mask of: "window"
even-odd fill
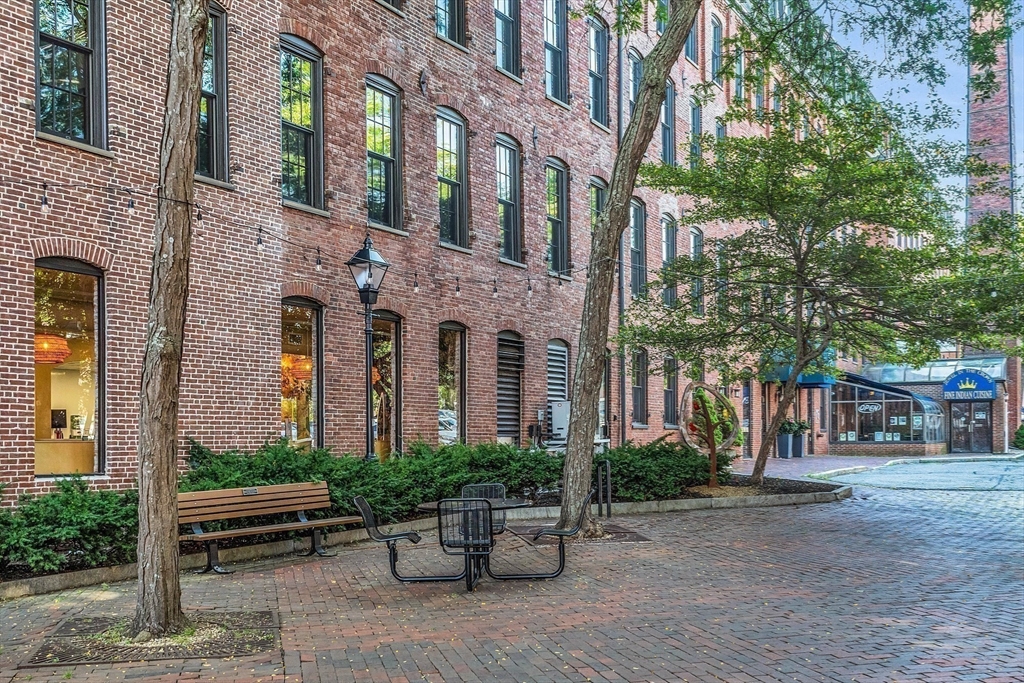
[[[703,278],[697,277],[693,280],[691,292],[693,314],[699,316],[704,316],[704,307],[703,294],[704,296]],[[691,259],[696,262],[703,258],[703,234],[698,228],[694,227],[690,229],[690,247],[689,251]]]
[[[678,395],[678,364],[676,360],[673,356],[666,356],[664,360],[663,379],[664,377],[664,424],[665,428],[675,428],[678,424],[678,404],[679,400]]]
[[[716,17],[712,17],[712,34],[711,57],[711,75],[714,82],[719,85],[722,85],[722,77],[721,73],[723,48],[723,31],[721,21]]]
[[[662,236],[662,267],[664,268],[670,265],[675,259],[677,255],[677,234],[678,230],[676,221],[672,216],[665,214],[661,218]],[[677,299],[677,286],[673,284],[664,288],[663,293],[663,300],[666,306],[674,306]]]
[[[702,122],[702,107],[696,99],[691,99],[690,108],[691,144],[690,145],[690,166],[691,170],[696,169],[700,161],[702,152],[701,148]]]
[[[607,192],[607,185],[601,178],[591,178],[589,186],[589,199],[591,223],[591,230],[594,230],[600,213],[604,211]]]
[[[668,12],[668,0],[657,0],[656,7],[656,31],[659,35],[664,33],[667,26]]]
[[[602,379],[599,391],[598,422],[598,428],[595,437],[596,440],[606,441],[610,439],[609,418],[609,413],[610,407],[609,398],[609,391],[611,384],[611,353],[606,349]]]
[[[312,45],[294,36],[286,35],[281,38],[280,64],[281,78],[282,170],[281,185],[283,200],[319,208],[323,207],[322,151],[323,147],[321,86],[322,80],[322,62],[320,54]]]
[[[520,8],[519,0],[495,0],[495,38],[496,42],[495,51],[497,68],[516,77],[521,76],[521,47]]]
[[[464,0],[435,0],[435,25],[436,35],[459,45],[463,45],[465,41],[464,21],[465,17],[465,5]]]
[[[769,0],[769,12],[772,19],[785,19],[786,15],[786,5],[785,0]]]
[[[501,243],[501,258],[519,263],[523,261],[521,226],[521,198],[520,147],[515,140],[507,136],[499,135],[496,142],[496,168],[499,230]]]
[[[724,147],[720,144],[727,136],[727,131],[725,123],[720,119],[716,119],[715,133],[716,141],[716,152],[715,152],[717,161],[722,162],[724,159],[725,152]]]
[[[630,86],[629,89],[629,110],[632,115],[638,98],[643,75],[643,63],[641,55],[633,50],[628,53]]]
[[[568,103],[568,59],[566,46],[567,42],[567,17],[566,0],[544,0],[544,8],[545,73],[546,93],[549,97],[564,103]]]
[[[781,86],[778,81],[774,81],[772,91],[772,108],[773,112],[781,112]]]
[[[372,335],[373,363],[372,370],[374,429],[374,449],[379,458],[402,450],[401,429],[401,320],[396,314],[385,310],[373,310]]]
[[[754,99],[755,111],[758,113],[762,113],[765,107],[764,96],[765,81],[763,69],[759,68],[757,71],[757,76],[755,80],[755,92]]]
[[[521,398],[522,376],[525,360],[525,347],[521,336],[511,331],[503,331],[498,333],[497,344],[497,439],[499,443],[519,444],[521,431]]]
[[[546,198],[548,261],[549,272],[561,275],[570,275],[567,215],[567,180],[568,170],[559,160],[549,159],[545,165],[546,183]]]
[[[695,64],[697,63],[698,53],[698,23],[696,16],[687,37],[684,46],[684,56],[690,61]]]
[[[436,122],[437,170],[439,210],[440,242],[469,248],[468,231],[465,145],[465,125],[461,117],[453,111],[444,109],[438,111]]]
[[[589,38],[589,73],[590,95],[590,116],[592,120],[605,126],[609,125],[608,88],[608,60],[609,30],[607,25],[599,17],[591,17],[588,22]]]
[[[646,237],[645,232],[646,214],[644,205],[637,200],[633,200],[631,204],[630,239],[630,290],[633,297],[639,297],[645,293],[647,278],[646,251]]]
[[[745,98],[744,65],[745,54],[742,48],[737,47],[735,53],[735,62],[734,71],[735,87],[734,96],[736,100],[746,103]]]
[[[321,307],[313,302],[298,298],[287,298],[282,303],[281,330],[281,414],[282,422],[281,437],[296,445],[315,447],[322,446],[323,404],[323,385],[322,348],[323,332]]]
[[[548,404],[547,411],[548,431],[547,445],[551,447],[564,447],[566,442],[568,413],[562,413],[556,414],[552,407],[552,402],[566,402],[569,397],[569,348],[567,343],[558,339],[548,340],[547,351],[547,389],[546,393]],[[564,415],[564,422],[559,418]]]
[[[226,28],[226,17],[223,11],[211,5],[204,53],[198,128],[197,155],[197,166],[196,171],[198,175],[223,181],[228,181],[228,146],[226,93],[227,89]]]
[[[641,348],[633,353],[632,366],[632,388],[633,410],[632,416],[634,425],[644,426],[648,425],[648,397],[647,393],[648,375],[648,365],[647,352]]]
[[[106,143],[105,109],[104,0],[39,0],[37,8],[37,123],[39,131],[101,147]]]
[[[665,96],[661,109],[661,122],[662,162],[667,165],[675,165],[676,160],[675,155],[675,91],[674,84],[667,80]]]
[[[401,137],[399,124],[401,107],[397,88],[388,81],[372,75],[367,77],[366,91],[367,197],[368,220],[372,223],[396,229],[402,228],[402,210],[399,154]]]
[[[439,333],[438,356],[438,425],[439,443],[443,445],[465,441],[466,431],[465,419],[466,355],[466,329],[457,323],[448,322],[440,324]]]
[[[34,278],[35,309],[34,320],[35,408],[35,475],[97,474],[104,470],[103,454],[105,352],[104,341],[104,283],[102,271],[81,262],[65,259],[51,258],[36,260]]]

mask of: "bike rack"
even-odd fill
[[[606,517],[610,519],[612,514],[611,509],[611,467],[610,460],[607,459],[597,465],[597,495],[598,517]],[[606,510],[601,510],[603,505]]]

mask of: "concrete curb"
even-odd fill
[[[912,464],[944,463],[957,462],[991,462],[1024,460],[1024,453],[1013,455],[969,456],[961,457],[919,458],[911,458],[895,459],[874,467],[864,466],[850,467],[803,475],[804,477],[813,479],[828,480],[834,477],[863,472],[884,467]]]
[[[833,491],[724,498],[709,498],[620,503],[612,503],[612,512],[618,515],[672,512],[711,509],[730,509],[811,504],[832,502],[851,497],[852,487],[844,486]],[[131,564],[106,567],[0,582],[0,600],[4,600],[102,584],[133,580],[137,575],[137,564]],[[220,550],[220,558],[223,564],[242,562],[298,552],[307,549],[308,540],[301,538]],[[545,507],[523,508],[506,511],[508,520],[550,519],[559,517],[560,507]],[[380,526],[384,533],[431,530],[436,528],[436,518],[430,517],[392,525]],[[346,545],[368,539],[365,529],[360,528],[330,534],[328,546]],[[180,556],[179,564],[182,570],[198,569],[206,564],[205,552]],[[597,514],[597,505],[592,505],[592,513]]]

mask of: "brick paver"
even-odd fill
[[[339,549],[338,557],[321,560],[282,559],[242,566],[234,576],[189,576],[184,579],[184,604],[193,609],[275,609],[282,622],[282,653],[248,658],[32,669],[16,669],[60,618],[88,614],[129,614],[133,605],[131,583],[21,599],[0,605],[0,680],[150,681],[540,681],[1024,681],[1024,492],[895,491],[857,487],[853,498],[839,503],[758,509],[716,510],[616,518],[654,540],[650,543],[570,546],[568,568],[559,580],[524,583],[483,580],[475,594],[466,594],[463,583],[403,585],[391,579],[383,546],[366,543]],[[524,566],[554,560],[553,547],[536,548],[502,537],[498,551],[502,561]],[[446,561],[428,536],[420,547],[402,550],[402,565],[410,571],[442,570]]]

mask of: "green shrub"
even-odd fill
[[[1020,449],[1024,449],[1024,422],[1018,428],[1015,433],[1012,445],[1016,448]]]
[[[617,501],[634,502],[676,498],[687,487],[707,484],[710,477],[709,458],[686,444],[662,437],[649,444],[638,446],[627,443],[596,457],[596,461],[609,460],[611,466],[613,499]],[[725,483],[729,480],[732,455],[720,453],[717,459],[717,469],[719,481]]]

